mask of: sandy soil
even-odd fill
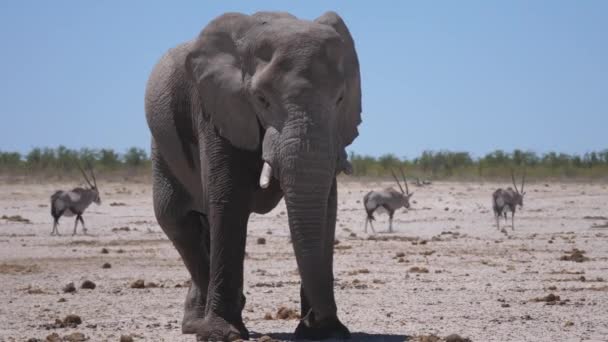
[[[434,341],[428,335],[446,336],[455,333],[475,341],[608,341],[608,191],[604,184],[528,184],[524,210],[516,215],[516,231],[501,232],[496,229],[490,206],[490,195],[497,184],[439,183],[415,189],[413,209],[396,213],[394,234],[386,234],[387,215],[380,215],[374,227],[381,231],[373,237],[363,233],[364,216],[361,201],[365,192],[390,184],[349,182],[340,185],[339,216],[335,262],[336,292],[340,316],[359,340],[390,341]],[[84,216],[91,235],[71,237],[73,218],[63,218],[60,230],[64,235],[52,238],[48,199],[53,190],[71,187],[66,184],[28,185],[0,185],[0,216],[20,215],[31,223],[0,218],[0,341],[24,341],[30,338],[44,339],[55,331],[60,337],[79,331],[92,341],[118,341],[121,335],[132,335],[136,341],[193,341],[194,337],[180,334],[182,305],[187,289],[184,284],[189,278],[176,252],[156,223],[152,211],[150,187],[144,184],[102,184],[102,206],[91,206]],[[285,209],[283,203],[268,215],[252,217],[249,227],[245,278],[247,303],[244,314],[246,324],[255,337],[267,334],[279,339],[289,339],[299,321],[275,319],[279,307],[299,309],[299,279],[289,239]],[[78,314],[83,322],[76,327],[50,327],[57,320],[69,314]],[[576,248],[581,250],[583,262],[559,260]],[[156,283],[158,287],[135,289],[129,286],[137,279]],[[70,281],[76,285],[75,293],[65,293],[61,290]],[[83,280],[92,280],[96,289],[80,289]],[[550,294],[559,296],[558,301],[534,301]],[[258,238],[265,238],[266,244],[258,244]],[[110,263],[112,268],[101,268],[104,263]]]

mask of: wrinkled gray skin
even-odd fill
[[[301,280],[301,301],[302,319],[296,330],[296,338],[350,337],[349,330],[338,320],[333,288],[333,249],[337,204],[336,173],[350,171],[344,150],[358,134],[357,127],[360,122],[361,102],[359,67],[353,41],[345,24],[337,14],[330,11],[314,21],[300,20],[288,14],[263,12],[249,16],[233,13],[223,15],[212,21],[195,40],[180,45],[165,54],[152,72],[146,90],[146,115],[151,132],[154,181],[154,208],[157,220],[180,254],[192,278],[192,285],[187,296],[182,327],[183,332],[195,334],[202,340],[231,340],[249,337],[240,315],[246,300],[243,294],[243,266],[247,224],[250,213],[267,213],[285,196],[292,239]],[[260,175],[264,162],[271,166],[271,180],[266,188],[260,188]]]

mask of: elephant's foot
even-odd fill
[[[195,334],[197,331],[197,326],[200,326],[205,316],[205,307],[206,299],[203,293],[195,283],[192,281],[186,297],[184,308],[184,314],[182,322],[182,333],[187,334]]]
[[[334,339],[343,340],[351,338],[351,334],[347,327],[343,325],[337,317],[329,319],[323,321],[315,322],[311,311],[305,318],[301,320],[295,331],[295,335],[296,339],[318,340],[329,339]]]
[[[249,333],[242,321],[232,323],[232,324],[220,317],[210,314],[204,319],[193,323],[197,323],[191,327],[193,327],[197,336],[197,341],[224,341],[247,340],[249,339]]]

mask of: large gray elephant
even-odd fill
[[[333,250],[337,205],[336,174],[349,169],[345,149],[358,135],[357,127],[361,121],[361,98],[359,65],[353,40],[343,20],[335,12],[328,12],[313,21],[301,20],[287,13],[262,12],[251,15],[227,13],[211,21],[197,38],[169,50],[156,65],[148,81],[145,98],[146,117],[152,135],[153,185],[154,209],[158,222],[178,251],[192,278],[192,284],[187,295],[182,330],[204,340],[231,340],[249,337],[241,317],[245,299],[243,292],[243,269],[247,224],[251,213],[268,213],[285,196],[291,236],[301,279],[301,320],[295,332],[296,338],[348,338],[351,334],[338,318],[333,289]]]

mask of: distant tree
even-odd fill
[[[13,168],[20,166],[22,162],[21,158],[21,154],[17,152],[4,152],[0,151],[0,167],[4,167]]]
[[[111,149],[101,149],[99,152],[99,162],[103,167],[110,168],[114,168],[118,167],[121,163],[119,156],[116,152]]]
[[[146,151],[140,148],[132,147],[131,146],[123,156],[124,163],[128,166],[133,167],[142,166],[148,159]]]
[[[81,162],[83,166],[88,165],[94,166],[97,162],[99,159],[100,154],[99,151],[92,149],[86,148],[84,148],[79,151],[78,159]]]

